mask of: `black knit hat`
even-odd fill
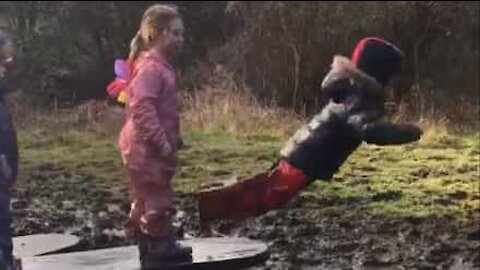
[[[380,38],[372,37],[368,37],[360,40],[357,44],[353,52],[351,60],[355,63],[358,68],[369,75],[375,78],[380,84],[384,86],[388,83],[390,79],[401,71],[403,52],[392,44]]]

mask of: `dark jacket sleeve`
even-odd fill
[[[395,145],[408,143],[418,141],[423,133],[421,129],[414,125],[408,124],[397,124],[385,122],[380,122],[378,123],[372,123],[364,125],[363,133],[363,137],[364,141],[371,144],[382,145]]]
[[[0,171],[0,182],[5,183],[9,186],[13,185],[16,181],[18,168],[18,150],[16,132],[15,132],[10,113],[9,112],[4,100],[0,96],[0,156],[4,156],[7,163],[3,165],[9,166],[5,172],[3,171],[5,168]]]

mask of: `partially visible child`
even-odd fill
[[[11,225],[10,200],[10,189],[16,182],[18,163],[18,159],[17,138],[13,123],[6,103],[5,96],[7,90],[6,77],[7,65],[13,59],[14,51],[14,45],[9,35],[4,32],[0,31],[0,269],[19,269],[20,266],[14,266]]]
[[[155,269],[182,262],[191,261],[192,248],[182,246],[175,240],[172,217],[175,211],[172,199],[173,192],[171,182],[177,168],[176,151],[181,147],[182,142],[179,125],[179,118],[176,91],[175,71],[171,65],[172,58],[179,52],[183,45],[184,26],[180,15],[175,7],[157,4],[150,7],[146,10],[141,21],[140,28],[131,43],[131,51],[127,62],[129,66],[128,83],[126,90],[126,104],[127,118],[119,138],[119,146],[124,164],[129,174],[132,194],[132,199],[129,223],[130,229],[138,232],[139,249],[142,269]]]

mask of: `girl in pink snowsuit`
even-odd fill
[[[120,134],[119,143],[123,161],[130,175],[133,194],[133,200],[130,218],[132,222],[144,231],[151,234],[164,234],[164,230],[169,227],[162,223],[166,222],[164,212],[170,212],[172,207],[171,180],[175,172],[177,165],[175,153],[180,143],[179,118],[177,111],[177,105],[174,69],[153,49],[141,53],[135,64],[136,73],[130,84],[129,98],[127,110],[127,120]]]
[[[191,248],[181,246],[175,242],[171,220],[174,209],[172,203],[172,189],[171,182],[177,167],[175,152],[181,147],[182,143],[179,126],[179,119],[176,92],[175,72],[169,62],[170,58],[180,49],[183,43],[183,24],[179,14],[174,7],[162,5],[154,5],[145,11],[139,31],[132,41],[129,60],[131,67],[130,81],[127,92],[127,119],[119,136],[119,146],[122,158],[130,178],[132,201],[129,222],[129,227],[140,233],[139,238],[140,257],[143,269],[152,268],[172,262],[176,259],[182,261],[191,259]]]

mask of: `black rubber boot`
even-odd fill
[[[158,270],[171,269],[180,264],[188,264],[192,263],[192,248],[184,246],[177,242],[173,236],[163,237],[157,237],[140,233],[138,240],[141,268],[143,270]]]

